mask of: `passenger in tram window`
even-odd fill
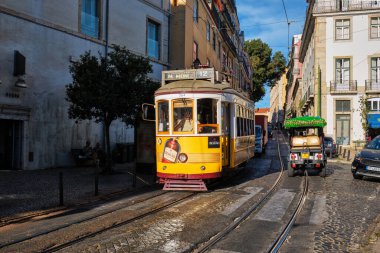
[[[183,115],[182,113],[182,118],[178,120],[174,128],[174,131],[177,131],[190,132],[193,130],[193,126],[192,113],[191,111],[186,111]]]

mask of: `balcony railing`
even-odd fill
[[[236,47],[227,32],[226,29],[222,28],[220,31],[224,40],[229,46],[231,50],[232,51],[233,51],[235,55],[237,55],[237,51]]]
[[[357,90],[357,81],[355,80],[350,80],[348,81],[331,81],[330,84],[330,91],[333,92],[356,92]]]
[[[341,12],[354,11],[363,10],[380,9],[380,1],[378,0],[359,0],[347,1],[325,0],[317,0],[314,5],[313,9],[313,13],[320,13]]]
[[[380,92],[380,80],[366,80],[365,85],[365,90],[370,92],[371,91]]]

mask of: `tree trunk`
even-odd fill
[[[104,130],[105,137],[104,135],[105,140],[106,152],[106,161],[104,173],[110,173],[113,171],[112,164],[112,156],[110,144],[110,136],[109,132],[110,128],[110,123],[111,125],[112,121],[105,120],[104,125],[105,129]]]

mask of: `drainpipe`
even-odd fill
[[[171,57],[170,53],[171,39],[171,14],[172,16],[171,9],[171,4],[169,0],[168,6],[169,10],[168,9],[169,13],[167,14],[168,20],[168,40],[167,55],[168,59],[167,57],[167,63],[171,64],[170,63],[170,55]],[[166,68],[169,69],[169,67]]]
[[[318,100],[317,115],[321,117],[321,107],[322,103],[321,98],[321,70],[319,64],[318,67]]]

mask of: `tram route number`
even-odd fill
[[[208,137],[208,148],[219,148],[220,146],[220,140],[218,136],[214,137]]]
[[[174,163],[176,160],[176,159],[178,152],[168,147],[166,147],[164,151],[164,158],[169,161]]]

